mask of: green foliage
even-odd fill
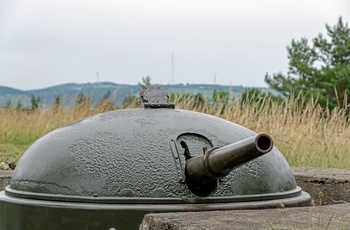
[[[87,99],[83,93],[79,93],[76,100],[76,104],[79,105],[83,104]]]
[[[212,101],[215,103],[223,103],[227,104],[230,99],[230,97],[229,92],[214,89],[212,96]]]
[[[255,112],[256,112],[264,108],[264,105],[267,109],[270,105],[266,105],[266,103],[270,103],[274,100],[271,100],[272,96],[271,94],[266,94],[262,91],[257,89],[252,88],[254,89],[247,89],[242,93],[237,102],[241,107],[242,109],[247,106],[252,107],[251,109]],[[270,98],[269,99],[269,100],[266,99]]]
[[[289,62],[289,69],[286,77],[281,73],[273,74],[272,76],[267,73],[265,76],[265,82],[272,88],[280,92],[285,96],[289,96],[294,93],[302,92],[304,99],[308,100],[317,98],[319,103],[324,107],[333,108],[337,105],[343,107],[350,98],[347,93],[350,89],[350,83],[349,79],[350,73],[350,30],[347,23],[344,23],[340,16],[337,24],[332,27],[326,24],[327,38],[320,33],[317,37],[312,40],[311,46],[306,38],[302,38],[298,41],[292,40],[291,45],[287,47]]]
[[[186,94],[172,93],[170,95],[170,101],[175,103],[176,106],[180,106],[180,107],[184,105],[188,106],[188,108],[193,109],[199,109],[204,107],[207,103],[206,99],[205,98],[201,93],[194,94],[184,93]]]
[[[87,112],[87,111],[92,109],[91,104],[91,98],[89,97],[85,97],[85,96],[83,93],[79,93],[76,100],[76,109]]]
[[[97,108],[100,110],[98,111],[104,112],[111,111],[117,109],[117,107],[114,103],[110,98],[106,98],[101,100],[100,101],[97,106]]]
[[[18,110],[23,110],[24,108],[22,103],[21,100],[18,100],[16,108]]]
[[[103,96],[102,100],[110,98],[111,94],[111,92],[109,89],[106,94]]]
[[[149,76],[145,76],[147,77],[142,77],[142,83],[139,82],[138,85],[142,87],[151,86],[152,85],[151,81],[151,77]]]
[[[241,94],[240,101],[241,104],[254,103],[261,101],[261,97],[262,98],[266,97],[265,93],[257,89],[247,89]]]
[[[243,92],[239,98],[240,100],[238,101],[242,104],[240,105],[246,104],[250,104],[254,103],[255,105],[258,104],[262,106],[262,101],[267,100],[265,99],[269,98],[269,101],[274,102],[281,103],[285,100],[281,97],[275,96],[271,93],[270,92],[266,93],[265,92],[255,88],[251,88],[253,89],[247,89]]]
[[[111,92],[109,89],[107,92],[99,102],[97,106],[101,112],[104,112],[114,110],[117,108],[116,106],[110,97],[111,97]]]
[[[5,109],[11,109],[12,108],[12,104],[11,100],[8,100],[7,102],[6,100]]]
[[[55,96],[54,99],[53,110],[56,112],[62,109],[62,100],[60,96]]]
[[[194,95],[195,106],[196,105],[198,107],[203,107],[205,105],[206,101],[205,97],[200,93],[198,93]]]
[[[141,106],[141,102],[139,97],[135,95],[129,95],[125,97],[123,103],[123,107],[125,108],[132,107],[137,106],[135,107]]]
[[[215,106],[217,111],[220,111],[219,114],[223,114],[225,112],[227,105],[232,103],[233,98],[231,97],[230,96],[229,92],[214,89],[212,96],[213,107],[214,106]]]
[[[36,97],[33,95],[31,95],[31,105],[30,110],[32,111],[36,111],[34,110],[38,109],[40,101],[41,101],[40,97]]]
[[[57,106],[61,106],[62,102],[62,100],[60,96],[55,96],[55,101],[54,105]]]

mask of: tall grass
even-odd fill
[[[257,97],[250,98],[238,98],[235,104],[228,103],[221,103],[211,104],[205,101],[198,102],[195,97],[184,100],[180,97],[174,97],[175,108],[193,110],[221,117],[246,127],[256,132],[266,132],[272,136],[277,147],[283,154],[292,167],[319,167],[342,168],[350,168],[350,132],[349,121],[346,111],[350,108],[338,108],[331,110],[321,108],[315,100],[305,103],[300,96],[294,96],[281,103],[272,100],[268,97]],[[113,109],[139,107],[135,101],[123,107],[117,108],[108,103],[102,103],[98,106],[93,108],[87,104],[77,106],[69,106],[62,109],[55,107],[37,110],[32,112],[12,109],[4,109],[0,110],[1,121],[0,126],[0,161],[9,160],[17,160],[33,142],[45,134],[54,129],[81,118]]]

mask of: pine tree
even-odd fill
[[[288,96],[294,93],[297,94],[301,91],[306,100],[318,98],[319,102],[322,106],[332,108],[338,105],[341,107],[345,106],[345,102],[350,100],[350,30],[347,23],[344,23],[340,16],[337,24],[333,27],[326,24],[327,38],[320,33],[317,37],[312,40],[311,45],[306,38],[302,38],[298,41],[292,40],[291,45],[287,47],[289,63],[289,69],[286,77],[281,73],[274,74],[271,76],[267,73],[265,76],[265,82],[272,88],[282,93],[283,95]]]

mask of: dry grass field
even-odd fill
[[[183,100],[177,98],[173,101],[178,109],[194,110],[223,118],[244,126],[258,133],[263,132],[270,134],[274,140],[275,144],[289,162],[292,167],[350,168],[350,132],[349,121],[346,111],[350,108],[339,108],[332,110],[323,109],[315,102],[304,103],[300,97],[294,97],[281,103],[273,101],[267,97],[258,97],[253,100],[246,98],[239,98],[234,105],[212,104],[206,102],[198,104],[195,99]],[[69,123],[75,120],[112,109],[120,109],[132,107],[138,107],[135,102],[120,108],[115,108],[103,103],[94,108],[85,103],[78,106],[68,106],[63,109],[54,107],[38,109],[34,111],[27,111],[12,109],[0,109],[0,161],[11,160],[18,160],[28,147],[36,140],[52,130]]]

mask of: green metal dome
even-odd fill
[[[12,177],[10,185],[0,195],[1,216],[9,218],[23,214],[23,218],[9,228],[9,221],[5,218],[0,219],[0,229],[19,229],[29,222],[41,230],[40,225],[54,229],[49,223],[60,221],[64,216],[65,220],[56,226],[58,230],[70,226],[91,226],[86,229],[96,229],[119,226],[123,229],[136,228],[144,214],[150,212],[198,211],[246,208],[266,208],[277,207],[281,202],[286,206],[296,206],[305,205],[310,202],[310,196],[297,187],[290,167],[280,151],[275,147],[269,152],[236,167],[232,167],[208,182],[203,183],[202,193],[197,193],[189,181],[193,177],[186,171],[191,159],[202,159],[203,151],[215,149],[255,137],[257,134],[248,129],[223,119],[197,112],[173,109],[172,106],[154,106],[146,108],[118,110],[93,116],[77,121],[53,131],[38,140],[28,149],[20,160]],[[25,216],[24,212],[31,212],[35,215],[42,216],[34,221]],[[83,219],[88,214],[95,222],[89,224]],[[211,165],[206,174],[213,174]]]

